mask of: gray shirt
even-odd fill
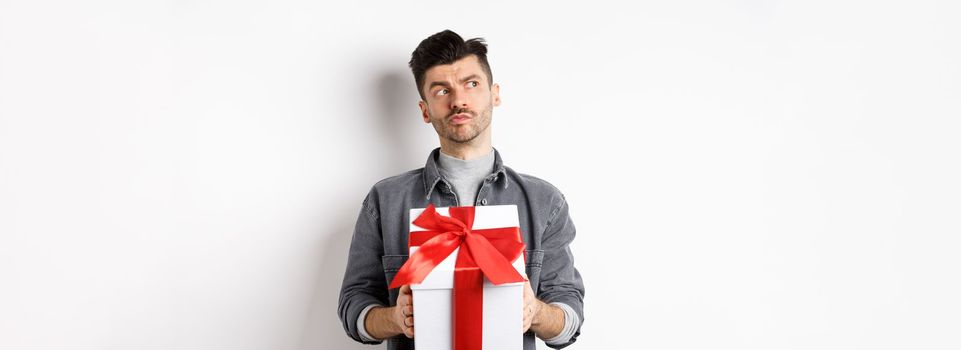
[[[361,336],[363,323],[358,318],[371,307],[378,305],[395,305],[398,291],[386,287],[407,258],[407,238],[410,208],[425,208],[429,202],[439,207],[459,206],[452,182],[442,175],[439,164],[440,152],[439,147],[431,153],[424,167],[382,180],[373,186],[363,202],[353,235],[339,301],[338,313],[348,335],[360,342],[371,344],[381,343]],[[517,204],[522,237],[526,246],[526,272],[536,296],[545,302],[557,305],[563,304],[572,311],[571,316],[573,333],[564,343],[548,343],[550,347],[559,348],[572,344],[579,334],[580,326],[583,321],[583,303],[584,287],[579,273],[573,265],[573,255],[568,247],[575,235],[575,229],[568,212],[569,208],[563,194],[548,182],[532,176],[519,173],[504,165],[498,152],[494,148],[492,166],[477,188],[473,202],[477,205]],[[402,335],[388,339],[388,349],[414,349],[413,341]],[[534,334],[528,331],[524,336],[524,350],[535,350]]]

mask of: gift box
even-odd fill
[[[520,234],[517,209],[515,205],[437,208],[429,204],[428,208],[410,210],[410,258],[392,283],[392,288],[409,283],[413,292],[415,344],[418,350],[519,350],[523,349],[522,316],[525,269],[524,245]]]

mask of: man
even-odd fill
[[[523,316],[524,350],[534,350],[534,335],[555,349],[574,343],[583,320],[583,282],[573,263],[573,256],[568,246],[576,235],[566,200],[560,191],[546,181],[516,171],[504,165],[499,153],[491,145],[491,117],[493,107],[500,105],[499,86],[493,83],[483,38],[464,40],[454,32],[445,30],[422,41],[412,54],[410,64],[421,99],[419,104],[424,122],[432,124],[439,137],[440,147],[431,153],[424,167],[382,180],[373,186],[363,203],[352,240],[337,313],[352,339],[368,344],[378,344],[388,339],[388,349],[414,349],[415,331],[413,327],[414,309],[409,286],[389,290],[388,285],[408,257],[409,209],[426,207],[430,203],[437,207],[497,205],[517,204],[521,231],[526,247],[526,271],[529,281],[525,286]]]

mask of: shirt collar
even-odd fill
[[[438,158],[440,155],[440,147],[433,150],[430,154],[425,165],[423,174],[426,197],[428,201],[432,191],[442,179],[446,182],[442,177],[439,171]],[[494,182],[501,181],[505,190],[508,186],[508,180],[506,174],[506,168],[500,155],[496,148],[492,147],[494,152],[494,171],[484,180]]]

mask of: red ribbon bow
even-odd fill
[[[428,230],[410,232],[409,246],[420,246],[417,250],[400,269],[391,283],[390,288],[397,288],[403,285],[421,283],[431,271],[456,249],[460,248],[455,265],[453,294],[454,348],[458,350],[480,350],[482,341],[483,281],[484,275],[495,285],[526,281],[510,263],[522,255],[525,247],[518,227],[483,229],[473,229],[474,207],[449,207],[450,218],[437,213],[433,205],[429,204],[413,223]]]

